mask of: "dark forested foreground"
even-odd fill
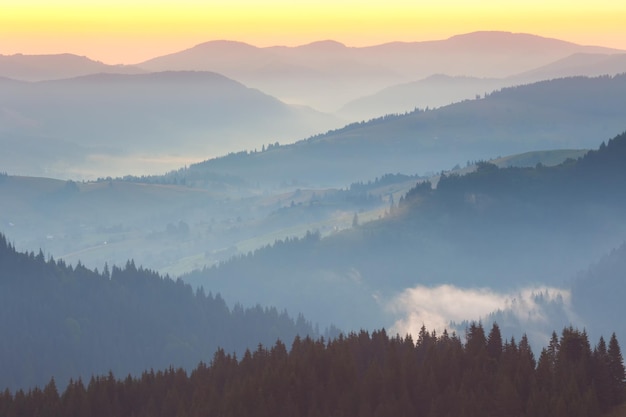
[[[180,280],[174,281],[129,263],[123,268],[114,267],[101,273],[78,265],[74,268],[60,261],[46,260],[43,254],[19,253],[0,234],[0,365],[0,390],[8,387],[13,389],[43,385],[53,376],[62,387],[71,379],[109,372],[138,375],[146,369],[162,369],[171,366],[191,369],[201,361],[211,357],[220,345],[229,352],[243,352],[259,343],[272,344],[278,339],[291,340],[296,334],[317,336],[316,332],[302,316],[295,320],[273,308],[244,308],[238,305],[230,309],[219,295],[205,294],[202,290],[194,291]]]
[[[296,337],[290,351],[278,340],[270,350],[260,345],[253,353],[247,351],[240,360],[218,349],[210,365],[200,364],[189,376],[183,369],[143,373],[141,377],[116,380],[114,375],[93,378],[87,383],[80,380],[73,382],[60,395],[53,379],[42,389],[12,393],[7,390],[0,397],[0,416],[44,415],[48,416],[238,416],[272,417],[323,416],[476,416],[591,417],[601,415],[624,400],[624,365],[618,342],[614,335],[607,346],[602,337],[592,351],[585,332],[566,327],[559,339],[555,333],[536,361],[526,339],[503,341],[496,324],[487,335],[481,325],[471,324],[465,344],[455,335],[429,333],[423,328],[415,344],[409,336],[389,338],[383,329],[369,335],[366,331],[329,341]]]

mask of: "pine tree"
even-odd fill
[[[352,228],[357,228],[359,225],[359,218],[357,213],[355,211],[352,221]]]
[[[599,407],[603,412],[608,410],[614,403],[614,396],[610,372],[609,359],[606,344],[603,337],[600,337],[598,344],[595,348],[592,355],[592,376]]]
[[[477,356],[485,352],[486,352],[486,348],[487,340],[485,336],[484,329],[481,322],[477,324],[473,321],[466,333],[466,349],[467,353],[471,356]]]
[[[626,385],[625,387],[626,373],[620,347],[615,334],[613,333],[609,342],[608,353],[608,358],[611,381],[612,389],[612,396],[615,404],[619,404],[624,400]]]
[[[487,352],[490,357],[497,360],[500,356],[502,352],[502,338],[499,326],[494,322],[491,330],[488,336],[487,343]]]
[[[40,415],[43,417],[51,416],[49,417],[55,417],[60,414],[61,402],[54,378],[51,378],[50,382],[44,387],[43,392],[43,408]]]

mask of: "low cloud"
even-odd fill
[[[451,323],[483,319],[492,313],[502,311],[514,316],[520,323],[529,324],[544,324],[548,322],[549,316],[544,307],[550,302],[556,301],[562,304],[566,312],[571,312],[570,303],[571,296],[569,291],[557,288],[547,287],[531,287],[508,293],[500,293],[487,288],[477,289],[465,289],[450,285],[442,285],[435,287],[419,286],[407,289],[388,302],[387,309],[398,318],[391,328],[392,332],[402,335],[409,334],[416,335],[424,324],[429,331],[436,330],[439,334],[445,329],[451,330]]]

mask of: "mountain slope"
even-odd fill
[[[577,161],[571,160],[555,167],[499,168],[491,164],[482,164],[476,172],[461,176],[445,176],[433,191],[428,183],[415,186],[386,219],[365,224],[324,239],[311,235],[294,242],[284,242],[232,260],[221,265],[188,275],[184,279],[195,284],[210,282],[226,296],[249,303],[270,300],[274,304],[292,308],[297,304],[307,316],[322,322],[331,318],[343,328],[387,325],[395,320],[392,302],[398,294],[409,288],[448,284],[466,288],[490,288],[496,291],[510,291],[531,286],[561,286],[574,275],[624,240],[626,233],[626,199],[620,190],[626,178],[626,134],[622,134]],[[342,303],[341,299],[351,299],[350,304]]]
[[[240,234],[233,230],[232,222],[240,226],[251,222],[251,211],[257,216],[270,210],[259,207],[249,208],[254,194],[243,184],[234,179],[217,177],[206,182],[204,188],[192,188],[182,185],[146,184],[115,180],[85,183],[80,183],[43,178],[6,176],[0,174],[0,227],[20,250],[34,250],[41,248],[46,253],[73,264],[79,261],[92,268],[101,267],[106,262],[121,265],[130,257],[138,263],[155,270],[163,270],[191,255],[197,256],[190,268],[213,262],[212,252],[234,245]],[[239,216],[244,217],[246,223],[234,221]]]
[[[69,54],[43,55],[27,55],[17,54],[15,55],[0,55],[0,77],[4,77],[27,81],[37,81],[69,78],[98,73],[133,74],[138,74],[146,72],[139,68],[133,66],[119,65],[109,65],[94,61],[86,57]]]
[[[350,226],[358,212],[358,221],[363,223],[377,218],[389,209],[391,200],[397,200],[415,185],[418,176],[390,174],[341,188],[303,188],[297,184],[288,184],[278,189],[260,189],[254,184],[236,177],[183,168],[161,176],[127,177],[120,179],[107,179],[95,182],[77,182],[0,174],[0,226],[19,250],[41,250],[69,263],[81,262],[91,268],[124,263],[129,258],[142,265],[160,272],[175,275],[223,261],[238,253],[246,253],[285,237],[304,236],[308,230],[316,229],[325,236]],[[500,166],[518,166],[555,165],[567,159],[581,157],[586,151],[557,150],[514,155],[491,161]],[[470,165],[452,172],[466,173],[476,169],[476,165]],[[439,180],[437,176],[429,179],[434,185]]]
[[[626,73],[626,54],[612,53],[581,53],[573,54],[543,66],[522,73],[500,78],[483,78],[460,76],[453,77],[441,74],[435,75],[419,80],[388,87],[371,95],[361,97],[348,103],[337,111],[338,115],[353,120],[365,120],[389,113],[403,113],[411,111],[415,108],[438,107],[488,94],[498,89],[550,79],[579,76],[595,77],[605,75],[611,76]]]
[[[511,78],[521,81],[524,80],[535,80],[557,78],[571,76],[589,76],[614,75],[622,73],[626,73],[626,54],[576,53],[565,58],[549,64],[517,75]]]
[[[384,114],[405,113],[416,109],[435,108],[468,99],[473,99],[477,96],[482,96],[495,90],[515,84],[514,82],[508,82],[502,79],[463,77],[459,76],[455,77],[440,74],[428,77],[422,80],[391,86],[371,95],[359,98],[348,103],[336,112],[339,116],[352,120],[368,120]]]
[[[626,118],[626,74],[613,77],[586,78],[578,77],[548,81],[506,89],[493,93],[482,99],[470,100],[429,111],[418,110],[408,114],[387,116],[364,123],[358,123],[290,145],[273,148],[266,152],[215,159],[191,166],[190,171],[203,169],[268,183],[291,181],[302,184],[341,185],[376,177],[391,172],[410,174],[434,172],[473,160],[485,160],[500,156],[539,150],[570,148],[595,148],[601,139],[617,135],[623,128],[623,122]]]
[[[79,264],[74,268],[61,261],[45,260],[43,253],[18,253],[0,234],[0,328],[7,337],[0,346],[3,368],[0,378],[0,387],[13,389],[43,386],[53,377],[60,386],[65,386],[70,378],[88,381],[91,376],[112,371],[119,375],[138,374],[149,368],[185,367],[191,369],[201,361],[208,362],[218,347],[241,354],[248,348],[254,348],[258,343],[271,344],[278,338],[289,340],[297,335],[315,334],[313,328],[300,316],[296,321],[272,308],[229,308],[219,295],[205,294],[203,290],[194,292],[190,286],[136,266],[129,261],[124,268],[114,267],[101,273],[87,269]]]
[[[4,122],[0,130],[0,141],[12,154],[0,156],[0,163],[7,172],[70,178],[91,178],[108,175],[140,174],[170,169],[203,155],[217,155],[278,140],[293,140],[335,125],[336,119],[307,109],[288,106],[272,97],[215,73],[187,72],[167,72],[139,75],[99,74],[63,80],[29,83],[5,83],[0,101],[1,117]],[[23,137],[30,143],[29,149],[49,148],[43,158],[24,151],[22,146],[14,146]],[[74,153],[65,153],[68,144],[76,148]]]

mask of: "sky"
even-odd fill
[[[428,0],[390,0],[380,1],[344,0],[95,0],[0,0],[0,54],[8,55],[17,53],[30,54],[73,53],[111,64],[135,64],[153,57],[179,51],[210,40],[223,39],[240,41],[259,46],[285,45],[294,46],[331,38],[350,46],[364,46],[396,41],[418,41],[444,39],[454,35],[481,30],[498,30],[536,34],[588,45],[596,45],[626,49],[626,2],[622,0],[581,1],[577,0]]]

